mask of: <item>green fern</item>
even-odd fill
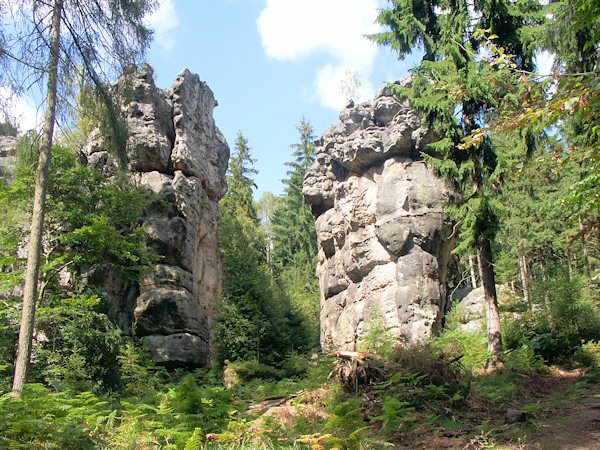
[[[201,429],[199,428],[195,428],[193,433],[192,435],[186,443],[184,449],[187,450],[197,450],[202,448],[202,443],[204,439],[204,434],[203,434]]]

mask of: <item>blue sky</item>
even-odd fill
[[[211,87],[219,104],[214,113],[216,122],[232,148],[239,130],[249,141],[257,170],[255,199],[267,190],[281,195],[283,187],[281,180],[287,176],[285,162],[292,160],[290,145],[298,142],[297,126],[303,116],[313,125],[316,136],[337,122],[339,112],[346,102],[340,88],[348,73],[359,75],[360,86],[355,97],[358,101],[370,100],[384,82],[398,79],[417,63],[414,57],[401,62],[388,48],[378,48],[363,36],[380,30],[375,23],[378,8],[389,6],[388,0],[160,0],[160,7],[149,19],[149,23],[155,30],[155,38],[147,57],[155,72],[155,81],[160,88],[170,87],[177,74],[186,67],[197,74]],[[6,103],[21,119],[20,127],[23,131],[40,125],[42,108],[30,98],[6,100],[6,90],[0,86],[0,102]],[[550,73],[551,57],[543,54],[539,62],[543,73]]]
[[[362,36],[379,30],[374,23],[378,8],[386,4],[383,0],[163,0],[160,10],[150,19],[155,31],[155,40],[147,59],[155,70],[155,79],[158,86],[169,87],[177,74],[186,67],[200,76],[212,89],[219,104],[214,113],[216,122],[232,148],[239,130],[248,139],[258,172],[256,199],[267,189],[279,195],[282,191],[282,180],[286,175],[285,162],[292,159],[290,145],[298,141],[297,126],[303,116],[311,122],[317,135],[338,121],[338,115],[345,102],[341,89],[342,79],[347,78],[347,71],[358,74],[360,81],[359,94],[362,100],[370,99],[384,82],[400,78],[411,66],[411,61],[400,61],[386,48],[378,48]]]
[[[375,23],[378,8],[388,5],[388,0],[160,0],[160,7],[148,20],[156,35],[146,60],[154,67],[156,84],[163,88],[170,87],[177,74],[185,68],[197,73],[212,89],[219,104],[214,113],[216,122],[232,148],[240,129],[249,142],[255,159],[257,200],[265,189],[281,195],[283,187],[281,180],[287,176],[285,162],[292,160],[291,145],[299,141],[297,127],[303,116],[313,125],[316,136],[337,122],[339,112],[346,102],[340,87],[349,74],[356,74],[360,82],[355,99],[359,101],[370,100],[385,81],[393,81],[406,73],[415,61],[400,61],[388,48],[378,48],[363,36],[380,30]],[[12,109],[21,118],[20,129],[24,131],[41,125],[43,108],[30,98],[9,100],[15,104]],[[35,98],[40,98],[38,87],[29,93]],[[3,92],[0,86],[0,101],[7,102]]]

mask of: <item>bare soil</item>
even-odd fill
[[[543,449],[600,449],[600,384],[595,384],[582,389],[574,389],[575,383],[581,376],[581,372],[576,370],[554,370],[547,376],[532,384],[536,398],[548,404],[549,408],[535,421],[536,428],[526,439],[526,445],[520,448]]]
[[[487,448],[510,449],[556,449],[567,450],[600,449],[600,383],[580,388],[575,384],[583,375],[580,370],[551,369],[548,373],[531,375],[525,392],[507,407],[506,405],[500,408],[482,408],[480,414],[474,414],[471,419],[465,419],[460,430],[454,432],[441,429],[435,430],[428,436],[424,436],[411,444],[399,448],[439,449],[443,448],[460,449],[476,449]],[[507,417],[507,409],[522,411],[526,413],[521,422],[511,424]],[[487,419],[489,432],[485,432],[476,426]]]

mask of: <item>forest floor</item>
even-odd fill
[[[474,414],[456,433],[442,433],[438,436],[430,436],[408,448],[455,448],[468,449],[491,448],[514,449],[600,449],[600,384],[585,382],[580,370],[550,369],[548,373],[531,374],[525,389],[519,397],[508,404],[502,404]],[[526,413],[515,424],[507,417],[512,413],[522,412]],[[481,429],[481,422],[487,422],[487,431]]]
[[[468,406],[458,409],[451,415],[453,426],[444,427],[431,423],[424,415],[418,416],[417,420],[409,429],[403,430],[392,436],[379,436],[377,424],[372,423],[367,438],[374,443],[389,443],[385,447],[413,449],[479,449],[486,448],[509,449],[600,449],[600,377],[585,375],[581,370],[549,368],[538,373],[528,374],[510,373],[509,377],[520,377],[519,386],[513,393],[495,401],[483,401],[476,395],[471,395],[467,400]],[[267,409],[262,418],[257,420],[253,426],[255,431],[261,428],[264,433],[275,423],[285,427],[300,421],[306,423],[325,422],[330,416],[322,400],[327,394],[326,388],[309,391],[292,400]],[[363,396],[363,411],[379,407],[368,404],[369,395],[366,391]],[[380,445],[366,443],[362,448],[376,448]],[[501,389],[511,390],[511,383],[506,383]],[[318,445],[311,448],[325,448]],[[369,424],[369,417],[364,418]]]
[[[517,448],[570,449],[600,449],[600,382],[582,382],[582,373],[578,370],[569,370],[553,369],[549,374],[541,375],[531,383],[527,393],[529,398],[524,398],[519,405],[525,405],[532,402],[540,402],[541,407],[539,411],[534,417],[532,422],[535,428],[524,440],[522,446]]]

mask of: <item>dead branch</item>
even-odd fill
[[[345,351],[338,351],[329,355],[337,358],[332,372],[329,376],[330,378],[335,375],[342,384],[346,390],[351,390],[357,393],[360,386],[371,385],[383,381],[389,377],[393,372],[398,370],[399,366],[392,362],[384,360],[381,356],[372,353]]]

